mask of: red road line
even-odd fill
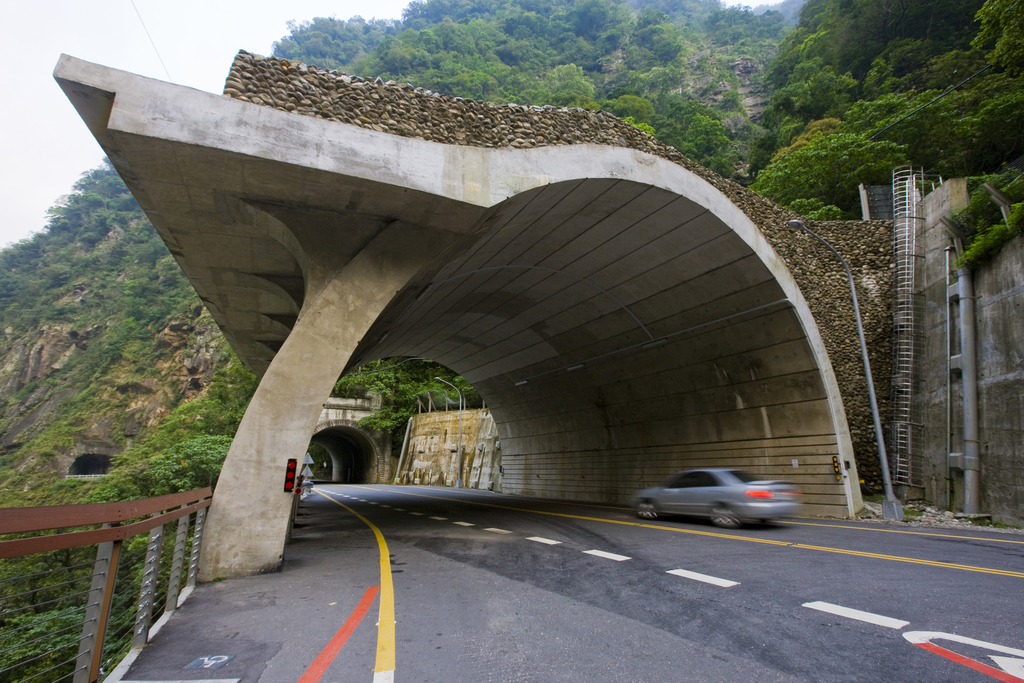
[[[915,644],[926,650],[991,677],[1005,683],[1021,683],[1022,679],[1006,672],[968,658],[929,642],[915,643]]]
[[[353,612],[327,645],[307,669],[296,683],[318,683],[325,672],[367,612],[381,588],[375,586],[369,588]]]

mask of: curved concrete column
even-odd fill
[[[393,295],[420,269],[426,255],[417,245],[415,230],[384,230],[339,271],[310,286],[304,306],[289,336],[273,359],[247,409],[225,461],[211,509],[200,567],[201,580],[273,571],[279,567],[287,535],[293,496],[282,491],[287,458],[302,458],[324,404],[353,349]]]

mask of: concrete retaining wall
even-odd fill
[[[980,510],[1006,522],[1024,523],[1024,341],[1024,243],[1019,235],[987,263],[974,270],[981,473],[980,478]],[[916,406],[922,419],[921,448],[925,497],[940,505],[947,504],[946,429],[946,247],[952,245],[938,219],[966,205],[969,199],[964,179],[950,180],[923,200],[923,220],[918,232],[918,250],[924,258],[919,272],[918,287],[924,296],[923,343],[918,365],[921,388]],[[959,379],[953,381],[952,451],[962,452],[962,398]],[[953,471],[953,509],[961,510],[963,502],[963,474]]]
[[[401,461],[401,470],[395,475],[395,483],[416,485],[455,486],[457,471],[457,452],[453,450],[457,443],[459,428],[459,410],[418,414],[413,417],[406,453]],[[500,442],[494,420],[488,409],[464,410],[462,415],[463,471],[464,486],[468,488],[501,490],[501,459]]]

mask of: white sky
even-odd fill
[[[136,7],[174,83],[219,94],[237,49],[270,55],[273,42],[288,34],[286,21],[302,21],[321,16],[347,19],[357,14],[367,18],[398,18],[409,0],[309,0],[293,5],[283,0],[135,0],[135,8],[130,0],[0,0],[0,26],[4,27],[4,104],[0,108],[0,248],[25,238],[45,227],[47,209],[68,192],[81,174],[99,165],[103,152],[51,76],[61,53],[166,81],[167,76],[136,12]]]
[[[25,238],[45,227],[46,211],[61,196],[67,194],[83,172],[98,166],[104,154],[51,75],[61,53],[166,81],[167,77],[130,0],[0,0],[0,26],[4,27],[3,103],[0,115],[0,247]],[[409,0],[308,0],[298,3],[263,0],[134,0],[137,8],[174,82],[219,94],[237,49],[270,55],[273,42],[288,34],[287,20],[303,21],[317,16],[398,18]]]

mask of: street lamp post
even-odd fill
[[[790,220],[787,226],[794,230],[802,230],[815,238],[830,250],[840,261],[847,275],[853,303],[867,386],[885,492],[882,508],[883,519],[902,520],[904,516],[900,501],[896,498],[893,491],[877,402],[859,306],[852,273],[846,261],[832,245],[808,228],[800,220]]]
[[[459,416],[458,441],[457,449],[458,459],[458,466],[456,484],[457,489],[463,487],[462,475],[463,461],[463,453],[461,436],[462,432],[462,424],[463,396],[460,390],[453,384],[436,376],[435,379],[446,384],[456,390],[459,396],[460,401]]]

